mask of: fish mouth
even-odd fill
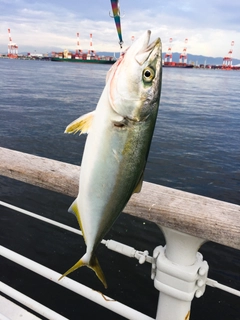
[[[150,41],[151,31],[149,30],[144,33],[144,35],[138,40],[142,40],[142,48],[135,56],[135,60],[141,65],[143,65],[147,59],[148,61],[149,59],[154,49],[159,47],[161,46],[161,42],[160,38],[157,38],[156,40],[149,44]]]

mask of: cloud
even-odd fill
[[[184,44],[184,39],[188,37],[188,53],[216,56],[223,56],[227,54],[232,40],[235,40],[233,56],[240,59],[240,21],[238,13],[240,12],[240,1],[234,0],[228,3],[221,0],[197,0],[193,1],[181,0],[170,0],[164,3],[156,0],[140,0],[136,1],[120,0],[122,19],[122,30],[125,48],[130,45],[132,36],[138,37],[147,29],[152,30],[152,37],[160,36],[163,43],[163,51],[167,51],[169,38],[173,37],[173,51],[182,51]],[[13,40],[19,45],[19,51],[38,50],[38,48],[49,52],[56,49],[62,50],[66,48],[70,50],[75,50],[76,44],[76,33],[80,31],[80,46],[86,51],[89,47],[89,34],[93,32],[93,44],[97,51],[119,51],[118,38],[114,22],[108,15],[111,9],[109,0],[103,0],[99,1],[93,0],[82,2],[75,0],[70,1],[60,0],[33,2],[29,0],[0,0],[0,52],[6,51],[8,40],[7,29],[11,28]]]

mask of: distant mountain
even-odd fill
[[[217,65],[222,65],[223,59],[223,57],[215,57],[217,58],[200,55],[195,55],[188,53],[187,55],[187,59],[188,63],[192,63],[200,65],[200,64]],[[119,52],[114,53],[112,52],[97,52],[98,55],[113,56],[115,53],[116,58],[120,57],[119,56]],[[172,55],[173,57],[173,61],[178,62],[179,60],[180,53],[177,52],[173,52]],[[238,59],[233,59],[232,62],[233,65],[240,64],[240,60]],[[165,52],[163,52],[162,56],[164,59]]]
[[[215,57],[209,57],[201,55],[193,55],[189,53],[187,55],[187,59],[188,63],[192,63],[200,65],[200,64],[213,65],[222,65],[223,59],[223,57],[219,57],[213,58]],[[180,61],[179,60],[180,53],[176,52],[172,53],[172,60],[176,62]],[[238,59],[233,59],[232,62],[233,65],[240,64],[240,60]],[[165,51],[162,56],[163,56],[163,59],[165,55]]]
[[[200,55],[195,55],[188,53],[187,55],[187,59],[188,63],[192,63],[200,65],[200,64],[213,65],[222,65],[223,57],[215,57],[217,58]],[[114,56],[117,58],[120,56],[119,52],[97,52],[98,55],[110,56]],[[175,62],[178,62],[179,60],[180,53],[176,52],[172,52],[173,59],[171,59]],[[240,59],[233,59],[232,64],[235,65],[240,64]],[[63,51],[60,49],[54,48],[57,50],[51,50],[58,52]],[[27,55],[27,52],[21,52],[20,55]],[[39,50],[38,49],[38,53],[46,53],[46,52]],[[162,56],[164,60],[165,53],[164,51],[162,55]],[[52,55],[50,51],[48,51],[48,55]],[[36,52],[36,50],[32,50],[34,51],[28,51],[31,52]],[[8,52],[4,53],[7,54],[7,53]],[[88,50],[83,50],[86,51]]]
[[[192,63],[200,65],[200,64],[217,65],[222,65],[223,59],[223,57],[215,57],[217,58],[200,55],[195,55],[188,53],[187,55],[187,59],[188,63]],[[97,52],[98,55],[113,56],[115,53],[116,58],[120,57],[119,56],[119,52],[114,53],[112,52]],[[173,61],[178,62],[179,60],[180,53],[176,52],[174,52],[172,53],[173,57]],[[232,62],[233,65],[240,64],[240,59],[233,59]],[[165,52],[163,52],[162,56],[164,59]]]

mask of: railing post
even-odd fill
[[[198,297],[202,296],[205,290],[208,269],[208,265],[206,261],[203,261],[203,257],[198,251],[199,247],[206,241],[202,239],[195,237],[164,227],[161,228],[166,240],[166,247],[159,246],[154,251],[155,264],[153,264],[152,275],[156,289],[160,290],[156,320],[190,320],[190,314],[191,302],[194,296]]]

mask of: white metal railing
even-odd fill
[[[198,251],[201,246],[207,241],[211,241],[240,250],[240,206],[229,203],[150,183],[144,181],[141,192],[133,195],[124,209],[124,212],[140,218],[143,218],[156,224],[162,229],[166,242],[165,247],[160,246],[155,249],[151,258],[147,251],[143,252],[111,240],[102,241],[108,248],[137,259],[142,263],[146,261],[152,264],[152,277],[155,287],[159,292],[159,300],[157,308],[156,320],[180,320],[185,319],[189,320],[190,316],[191,302],[194,297],[198,298],[204,294],[206,285],[213,286],[239,296],[239,291],[220,284],[212,279],[207,278],[209,266]],[[80,167],[50,159],[40,157],[0,147],[0,175],[4,176],[70,196],[75,198],[78,192]],[[45,218],[40,219],[62,227],[63,225]],[[68,230],[80,234],[76,229],[64,226]],[[23,213],[30,214],[26,210],[19,209]],[[127,318],[131,319],[128,313]],[[140,319],[138,314],[137,319]]]
[[[67,277],[63,278],[60,282],[58,280],[61,274],[37,263],[0,245],[0,255],[38,274],[58,284],[67,288],[72,291],[89,299],[112,311],[121,315],[129,319],[138,320],[153,320],[153,319],[123,304],[116,301],[115,300],[74,281]],[[2,282],[0,282],[0,291],[33,310],[39,314],[49,319],[56,320],[60,320],[67,319],[30,298],[8,286]],[[134,249],[134,248],[112,240],[102,240],[102,242],[107,248],[132,258],[138,259],[139,263],[149,262],[153,265],[152,272],[152,278],[154,279],[155,275],[154,275],[156,267],[156,258],[149,256],[147,251],[142,252]],[[10,204],[0,201],[0,205],[11,209],[34,218],[64,229],[77,234],[82,235],[81,231],[58,222],[41,216]],[[206,278],[205,284],[225,291],[240,297],[240,291],[221,284],[214,280]],[[157,247],[156,249],[160,248],[160,251],[164,249],[161,247]],[[204,284],[202,283],[200,287]],[[181,290],[180,293],[182,295]]]

